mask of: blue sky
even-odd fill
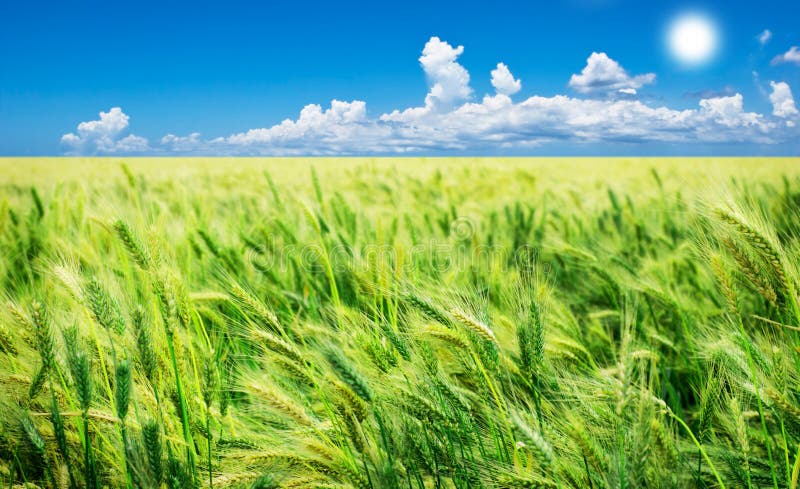
[[[3,2],[0,6],[0,155],[116,154],[500,154],[521,155],[800,154],[800,122],[794,99],[800,92],[800,50],[800,4],[796,1],[722,2],[641,2],[618,0],[567,0],[560,2],[284,2]],[[676,62],[664,40],[671,21],[688,11],[701,13],[716,26],[720,46],[705,64],[689,67]]]

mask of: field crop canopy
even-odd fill
[[[101,159],[0,159],[0,487],[66,488],[635,488],[639,487],[796,488],[800,471],[800,158],[703,159],[356,159]]]

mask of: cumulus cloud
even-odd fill
[[[647,84],[654,83],[656,76],[652,72],[631,77],[618,62],[612,59],[604,52],[599,53],[593,52],[587,60],[587,64],[579,74],[573,74],[568,85],[577,92],[584,94],[599,92],[612,92],[624,89],[638,89]]]
[[[764,123],[763,116],[759,114],[750,112],[745,112],[743,108],[743,96],[738,93],[732,96],[700,100],[699,104],[702,112],[708,115],[717,125],[729,128],[744,127],[758,127],[764,129],[769,128]]]
[[[798,116],[798,111],[789,85],[784,82],[777,82],[771,81],[770,84],[772,91],[769,98],[773,106],[773,115],[783,118],[790,118]]]
[[[768,29],[765,29],[756,37],[760,45],[763,46],[765,45],[771,40],[772,36],[772,32]]]
[[[78,125],[78,131],[82,136],[93,135],[97,135],[103,137],[111,137],[119,133],[129,126],[129,116],[121,111],[120,107],[115,107],[106,112],[99,112],[100,119],[91,121],[83,122]]]
[[[185,136],[180,136],[170,133],[162,137],[160,141],[162,149],[171,153],[180,153],[184,154],[191,153],[199,153],[210,148],[202,138],[200,133],[195,132]]]
[[[118,140],[109,148],[102,148],[101,151],[104,152],[133,153],[145,152],[149,150],[149,144],[147,139],[133,134],[131,134]]]
[[[720,92],[697,92],[698,104],[693,108],[677,109],[637,99],[637,88],[654,80],[654,74],[631,76],[603,53],[593,53],[581,75],[573,75],[570,84],[579,95],[532,96],[517,103],[510,98],[522,87],[502,62],[491,73],[491,84],[496,92],[474,101],[468,71],[456,61],[464,50],[462,46],[455,47],[434,37],[425,45],[420,61],[431,86],[423,105],[370,116],[363,100],[344,101],[333,99],[328,107],[317,104],[306,105],[297,116],[273,125],[215,138],[205,138],[196,132],[186,135],[167,134],[151,147],[144,138],[133,135],[123,136],[130,120],[118,107],[102,113],[99,120],[80,123],[77,132],[64,135],[61,141],[74,152],[92,153],[145,152],[169,154],[294,155],[336,155],[477,152],[519,152],[557,142],[572,144],[617,144],[678,143],[682,144],[743,143],[773,144],[796,140],[800,135],[794,123],[798,114],[788,85],[783,82],[772,83],[772,115],[746,111],[742,95],[728,88]],[[603,92],[603,97],[591,96]]]
[[[449,43],[442,41],[437,37],[432,37],[425,45],[419,61],[431,84],[430,89],[425,101],[427,107],[444,108],[451,107],[454,103],[470,98],[472,91],[469,85],[470,77],[468,71],[455,60],[464,52],[464,46],[453,48]]]
[[[287,119],[277,125],[267,128],[255,129],[210,141],[213,145],[244,148],[277,147],[283,148],[285,154],[323,153],[351,152],[353,143],[361,139],[367,148],[370,139],[380,135],[373,123],[367,119],[365,102],[356,100],[348,102],[333,99],[330,108],[323,110],[319,104],[310,104],[304,107],[296,120]]]
[[[521,87],[521,81],[514,78],[509,69],[503,62],[497,64],[497,68],[491,71],[491,83],[498,94],[508,95],[512,95],[520,91]]]
[[[129,116],[122,111],[120,107],[113,107],[107,112],[99,112],[99,119],[80,123],[77,127],[77,134],[73,133],[64,134],[61,139],[62,144],[68,149],[68,153],[77,154],[113,153],[122,152],[126,153],[143,152],[149,150],[147,139],[132,134],[122,137],[122,135],[129,125]]]
[[[289,120],[270,128],[258,129],[207,142],[207,149],[216,152],[242,154],[379,154],[436,151],[475,151],[531,148],[558,141],[581,143],[610,142],[639,143],[645,142],[690,143],[695,142],[716,143],[745,141],[763,143],[775,142],[777,125],[760,114],[744,111],[742,95],[701,100],[695,109],[676,110],[665,107],[652,107],[637,100],[587,99],[558,95],[551,97],[534,96],[515,104],[507,94],[486,95],[480,102],[466,103],[453,110],[435,112],[407,111],[385,114],[378,119],[348,119],[328,116],[334,109],[322,110],[314,105],[312,124],[305,108],[297,120]]]
[[[800,65],[800,49],[796,46],[792,46],[788,51],[780,55],[775,56],[772,60],[770,64],[774,65],[786,63],[791,63],[795,64]]]

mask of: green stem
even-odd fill
[[[167,342],[176,383],[176,389],[179,401],[184,440],[186,444],[186,450],[187,464],[189,465],[193,482],[196,481],[196,469],[194,455],[192,438],[188,420],[188,411],[183,393],[174,345],[172,331],[167,331]]]
[[[621,423],[618,429],[618,467],[620,483],[619,487],[623,488],[627,487],[627,480],[625,464],[624,439]]]
[[[784,444],[783,450],[784,452],[784,461],[785,465],[786,477],[787,484],[789,484],[791,479],[791,473],[789,456],[789,450],[788,439],[783,419],[781,419],[780,422],[782,436]]]
[[[84,441],[85,483],[87,488],[94,489],[98,489],[96,469],[94,462],[89,429],[88,411],[84,410],[82,413],[84,432]]]
[[[14,460],[15,460],[19,470],[19,472],[22,477],[24,485],[27,485],[27,481],[22,463],[19,458],[18,454],[19,450],[19,446],[18,444],[14,446],[13,456]],[[12,465],[11,477],[9,483],[9,489],[14,487],[15,476],[15,472]]]
[[[765,444],[767,452],[774,489],[778,489],[777,475],[775,469],[772,453],[770,438],[767,428],[763,411],[762,401],[759,390],[759,386],[756,374],[755,364],[753,358],[750,343],[745,331],[741,316],[737,316],[739,325],[740,333],[745,344],[749,367],[756,396],[758,410],[763,433],[765,437]]]
[[[132,478],[128,461],[127,456],[128,455],[127,450],[128,443],[127,440],[127,431],[123,420],[121,420],[121,435],[123,447],[123,463],[125,471],[126,477],[126,485],[128,489],[133,489]]]
[[[795,461],[793,465],[791,478],[790,489],[796,489],[798,482],[798,476],[800,473],[800,444],[799,444],[796,452]]]
[[[726,487],[722,479],[713,463],[687,424],[682,419],[677,416],[668,408],[666,408],[666,412],[669,416],[680,424],[688,434],[692,441],[698,449],[718,482],[720,489],[725,489]]]
[[[206,424],[207,446],[208,471],[209,481],[209,488],[213,489],[212,463],[211,441],[210,420],[210,407],[211,406],[207,405],[206,416]]]
[[[72,468],[71,464],[69,462],[69,455],[67,451],[61,454],[64,458],[64,462],[67,468],[68,475],[69,479],[69,484],[70,489],[76,489],[77,487]],[[55,392],[52,376],[49,376],[49,380],[51,395],[51,400],[54,411],[59,409]],[[52,423],[56,422],[52,419],[50,419]],[[63,428],[63,419],[62,421],[62,430]],[[55,424],[54,426],[54,433],[55,431]],[[63,447],[66,448],[68,451],[68,447]]]

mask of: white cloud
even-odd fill
[[[800,49],[796,46],[792,46],[787,52],[776,56],[772,59],[771,64],[774,65],[785,63],[791,63],[795,64],[800,65]]]
[[[322,110],[313,105],[314,123],[310,124],[306,108],[296,121],[289,120],[270,128],[254,130],[207,142],[209,150],[221,153],[240,154],[348,154],[499,150],[530,148],[557,141],[570,141],[578,144],[601,142],[617,143],[668,142],[675,143],[776,142],[773,134],[776,124],[759,114],[744,111],[742,95],[701,100],[697,109],[676,110],[665,107],[652,107],[637,100],[587,99],[558,95],[551,97],[534,96],[516,104],[506,94],[485,96],[481,102],[466,103],[451,111],[396,111],[376,119],[349,120],[329,116],[333,109]]]
[[[769,29],[765,29],[756,37],[760,45],[763,46],[767,44],[770,40],[772,37],[772,33]]]
[[[194,145],[200,142],[201,133],[195,132],[187,136],[177,136],[173,134],[168,134],[161,139],[161,143],[165,145],[181,145],[185,144]]]
[[[754,126],[752,127],[763,127],[763,116],[756,113],[746,113],[743,109],[743,96],[738,93],[732,96],[720,97],[700,100],[699,104],[702,112],[706,114],[718,125],[729,128]]]
[[[64,134],[61,139],[62,144],[68,148],[68,153],[79,154],[112,153],[122,152],[127,153],[148,151],[149,147],[147,139],[132,134],[121,138],[122,133],[129,127],[129,116],[122,111],[120,107],[113,107],[107,112],[99,112],[100,119],[78,123],[77,134],[73,133]]]
[[[596,92],[613,92],[622,89],[638,89],[647,84],[654,83],[656,76],[652,73],[648,73],[631,77],[618,62],[608,57],[606,53],[593,52],[587,60],[587,64],[579,74],[573,74],[569,82],[569,86],[579,93],[586,94]]]
[[[491,81],[496,93],[470,102],[469,72],[456,61],[463,51],[462,45],[455,48],[437,38],[432,38],[425,46],[420,62],[431,84],[424,105],[369,116],[365,102],[332,100],[328,108],[315,104],[306,105],[297,116],[274,125],[216,138],[203,138],[198,132],[183,136],[168,133],[150,148],[146,139],[131,135],[122,137],[130,120],[118,107],[102,114],[99,120],[79,124],[77,134],[65,134],[61,141],[74,152],[90,153],[145,152],[169,154],[296,155],[384,154],[459,152],[523,152],[528,149],[556,142],[573,144],[618,144],[677,143],[681,145],[720,143],[752,143],[773,144],[796,140],[800,135],[792,118],[798,114],[788,86],[784,82],[772,83],[773,114],[766,115],[745,111],[743,96],[732,90],[722,93],[701,93],[696,108],[678,109],[637,99],[637,89],[655,78],[653,74],[631,76],[603,53],[591,55],[581,75],[573,75],[570,84],[579,94],[605,93],[605,97],[555,95],[535,96],[516,102],[509,97],[522,87],[502,62],[492,72]]]
[[[514,78],[509,69],[503,62],[497,64],[497,68],[491,71],[491,83],[498,94],[512,95],[520,91],[521,87],[521,81]]]
[[[149,144],[146,138],[131,134],[117,141],[110,147],[102,149],[102,152],[130,153],[145,152],[149,150]]]
[[[99,112],[100,119],[98,120],[83,122],[78,125],[78,133],[83,136],[92,135],[97,135],[103,137],[107,136],[112,137],[128,127],[129,121],[129,116],[121,111],[120,107],[115,107],[106,112]]]
[[[367,118],[365,102],[356,100],[349,102],[333,100],[330,107],[324,110],[318,104],[310,104],[304,107],[296,120],[287,119],[278,124],[268,128],[252,129],[246,132],[234,134],[227,137],[214,139],[209,142],[212,147],[224,150],[228,148],[237,149],[244,153],[259,154],[266,148],[276,148],[280,154],[328,154],[362,152],[366,153],[385,150],[384,146],[376,143],[391,135],[388,129]]]
[[[419,61],[431,84],[429,92],[425,99],[426,107],[439,108],[447,108],[456,102],[468,99],[472,93],[469,83],[470,79],[468,71],[455,60],[463,53],[465,47],[461,46],[454,48],[446,42],[442,41],[437,37],[431,37],[425,46]]]
[[[770,84],[772,91],[769,98],[773,106],[773,115],[783,118],[788,118],[798,116],[798,111],[790,87],[786,82],[777,82],[771,81]]]
[[[76,147],[80,145],[81,140],[79,136],[78,136],[73,133],[69,133],[62,135],[61,140],[62,144],[72,147]]]

